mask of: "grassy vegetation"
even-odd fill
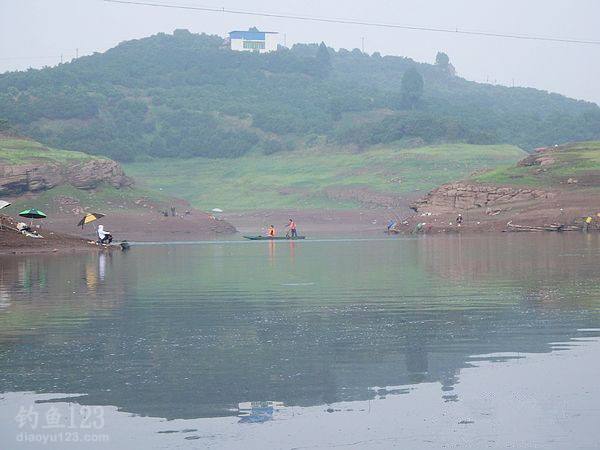
[[[278,153],[271,155],[252,155],[229,160],[219,160],[203,158],[169,160],[163,159],[124,165],[127,173],[151,188],[188,200],[196,207],[204,209],[220,208],[230,210],[275,209],[348,208],[357,204],[329,199],[324,192],[327,188],[347,188],[364,187],[373,192],[407,194],[431,189],[440,184],[465,177],[477,170],[515,163],[524,157],[525,153],[517,147],[506,145],[477,145],[453,144],[409,149],[400,149],[390,146],[376,148],[360,153],[338,152],[323,149]]]
[[[40,193],[33,198],[22,198],[14,202],[6,211],[20,211],[24,209],[35,207],[40,209],[47,213],[55,213],[57,206],[55,199],[62,197],[69,197],[77,200],[81,204],[91,211],[96,210],[105,213],[115,211],[124,211],[135,210],[141,207],[135,203],[139,199],[144,198],[153,203],[169,203],[169,197],[155,191],[139,188],[131,188],[117,189],[111,186],[103,186],[94,190],[90,191],[78,189],[68,185],[63,185]]]
[[[31,140],[15,138],[0,138],[0,163],[9,164],[23,164],[34,160],[38,161],[42,160],[59,163],[72,162],[79,160],[84,161],[94,158],[99,158],[80,152],[54,149],[46,147],[40,143]]]
[[[566,184],[569,177],[578,181],[577,185],[593,186],[600,186],[600,142],[584,142],[560,147],[546,155],[555,161],[544,166],[536,165],[521,167],[514,165],[499,167],[482,174],[472,177],[475,182],[515,185],[545,188],[556,187],[562,184]]]

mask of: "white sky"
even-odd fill
[[[315,23],[282,19],[243,16],[220,13],[199,12],[107,3],[101,0],[0,0],[0,72],[57,64],[62,53],[65,61],[74,56],[78,47],[80,55],[105,50],[124,40],[143,37],[162,31],[167,32],[180,28],[224,36],[232,29],[246,29],[251,26],[285,33],[288,45],[298,42],[325,42],[332,47],[361,48],[361,38],[365,37],[365,51],[412,57],[416,61],[432,62],[438,49],[447,52],[460,75],[471,80],[504,84],[534,87],[600,103],[600,45],[585,45],[479,37],[350,25]],[[600,1],[596,0],[360,0],[333,1],[329,0],[154,0],[173,4],[194,5],[317,16],[346,18],[411,25],[573,38],[600,41]]]

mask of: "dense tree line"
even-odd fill
[[[11,129],[10,128],[8,120],[0,117],[0,133],[7,132]]]
[[[323,44],[299,45],[264,55],[229,51],[221,37],[176,30],[172,35],[162,33],[145,39],[128,41],[102,54],[95,54],[55,67],[0,75],[0,116],[10,121],[19,131],[52,145],[106,155],[124,161],[147,157],[235,157],[253,151],[271,153],[290,150],[317,138],[336,144],[353,144],[361,147],[410,139],[425,143],[447,142],[512,143],[527,149],[559,142],[600,138],[600,108],[596,105],[532,89],[483,85],[458,78],[447,54],[439,52],[433,65],[417,63],[406,58],[364,54],[358,49],[334,51]]]

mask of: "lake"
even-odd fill
[[[203,448],[228,449],[291,448],[530,448],[599,448],[600,437],[600,235],[546,233],[375,239],[349,239],[295,242],[211,242],[181,245],[139,245],[128,252],[0,257],[0,440],[3,448]]]

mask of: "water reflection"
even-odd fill
[[[239,403],[238,408],[239,423],[263,423],[273,419],[275,412],[280,411],[285,405],[281,402],[268,401],[266,402],[247,402]]]
[[[573,338],[599,334],[578,329],[599,327],[600,290],[593,267],[598,256],[598,241],[574,237],[547,237],[542,245],[529,236],[506,239],[499,236],[468,239],[450,238],[353,242],[256,244],[137,248],[129,253],[52,257],[25,257],[1,259],[0,299],[9,306],[0,309],[0,391],[22,391],[83,393],[78,402],[91,405],[114,405],[127,412],[172,419],[240,415],[240,403],[277,399],[291,406],[307,406],[411,394],[406,386],[427,382],[439,383],[439,398],[446,402],[461,402],[455,390],[463,368],[474,365],[472,356],[546,352]],[[251,402],[247,421],[268,421],[278,409]],[[489,360],[508,360],[492,355]]]

